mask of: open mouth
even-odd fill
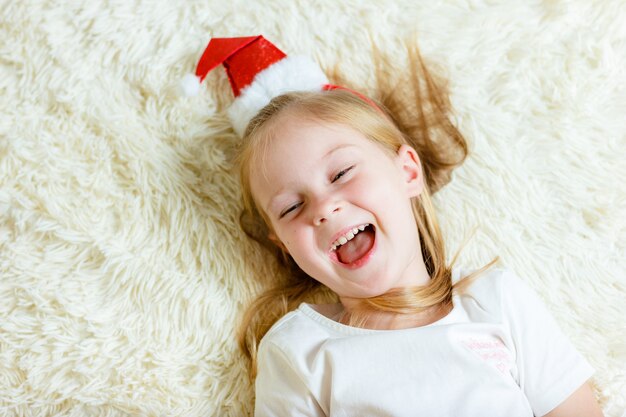
[[[374,251],[376,240],[376,229],[372,224],[368,224],[349,240],[344,241],[343,244],[339,244],[330,251],[329,255],[334,262],[351,269],[357,268],[365,264],[369,259]]]

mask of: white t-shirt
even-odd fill
[[[304,303],[278,321],[263,338],[259,346],[255,416],[449,416],[453,417],[486,416],[527,417],[545,415],[565,400],[591,376],[594,370],[569,341],[534,291],[509,269],[492,268],[479,277],[463,295],[453,295],[453,308],[447,316],[426,326],[396,330],[370,330],[343,325],[317,312],[310,304]],[[469,272],[454,268],[452,277],[453,283]]]

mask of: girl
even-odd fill
[[[255,416],[602,416],[588,382],[593,370],[567,339],[536,294],[508,268],[491,268],[498,259],[475,271],[454,266],[458,252],[448,266],[443,241],[430,196],[449,181],[451,171],[467,157],[467,142],[449,120],[449,103],[443,88],[428,72],[416,49],[410,49],[415,108],[402,108],[402,100],[391,94],[376,102],[347,88],[289,92],[277,95],[246,124],[237,160],[244,199],[242,226],[248,235],[272,250],[287,272],[285,280],[277,279],[275,287],[260,295],[247,310],[240,332],[240,343],[251,361],[251,374],[256,377]],[[391,90],[381,82],[381,91]]]

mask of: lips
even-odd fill
[[[377,237],[375,225],[369,224],[368,227],[371,227],[374,236],[374,240],[372,245],[370,249],[360,258],[356,260],[349,264],[344,263],[339,260],[337,254],[335,250],[331,250],[327,253],[332,262],[344,268],[351,269],[357,269],[363,266],[368,263],[372,256],[375,252],[377,248]],[[340,236],[343,234],[339,233],[335,236]],[[350,230],[350,228],[345,228],[346,231]],[[335,238],[333,242],[337,239]]]
[[[358,224],[348,227],[347,227],[336,233],[333,237],[329,246],[332,249],[333,244],[341,237],[345,235],[354,229],[358,229],[360,226],[367,225],[372,226],[371,223],[358,223]]]

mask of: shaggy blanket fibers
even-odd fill
[[[367,31],[393,60],[388,74],[405,75],[407,64],[401,40],[415,31],[423,54],[448,80],[457,123],[470,142],[471,156],[435,198],[450,258],[475,226],[479,231],[462,253],[460,264],[478,268],[497,255],[538,292],[566,333],[597,370],[592,381],[606,416],[621,416],[626,406],[625,272],[626,157],[626,6],[622,0],[494,2],[466,0],[431,2],[292,1],[238,2],[215,0],[187,3],[167,1],[2,1],[0,9],[0,416],[94,415],[187,416],[244,416],[252,412],[253,391],[245,376],[245,364],[235,345],[234,330],[243,305],[265,286],[277,267],[236,225],[241,203],[237,180],[229,171],[236,139],[223,113],[233,97],[222,68],[210,74],[199,96],[184,99],[175,93],[178,80],[193,69],[210,37],[263,35],[289,54],[309,54],[327,70],[337,63],[343,76],[367,93],[373,93],[374,75]]]

